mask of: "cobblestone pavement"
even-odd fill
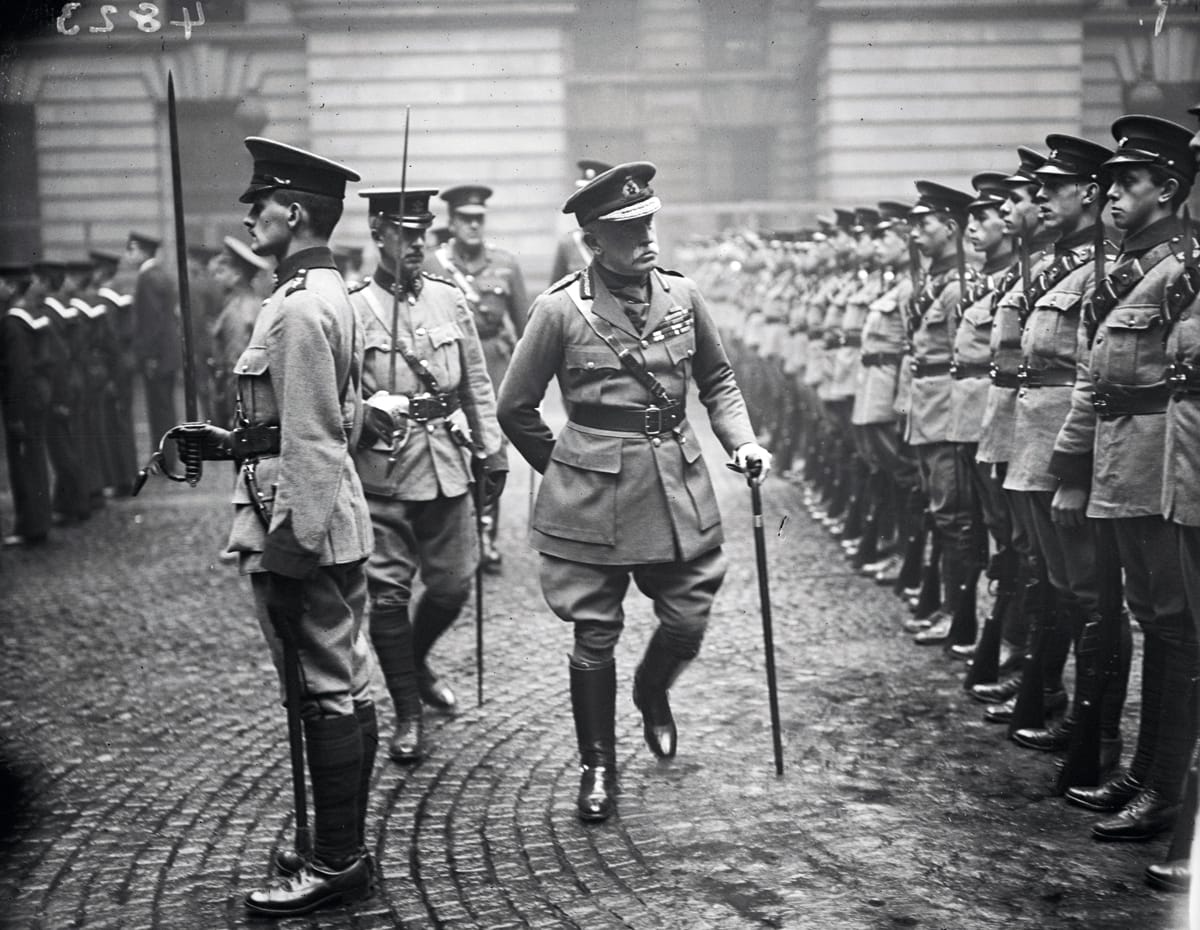
[[[786,772],[774,775],[747,489],[724,468],[710,435],[706,447],[726,520],[731,567],[704,651],[672,692],[681,735],[678,759],[661,764],[646,750],[630,695],[632,670],[652,624],[645,602],[632,595],[619,660],[618,740],[622,790],[619,815],[604,825],[583,826],[572,813],[577,774],[566,688],[569,632],[546,608],[537,589],[535,556],[523,544],[529,470],[517,463],[505,498],[505,574],[486,583],[486,702],[473,705],[474,634],[469,613],[438,647],[436,664],[465,700],[459,717],[431,719],[428,758],[413,769],[379,761],[371,794],[370,839],[385,880],[367,904],[279,922],[282,927],[789,928],[1170,928],[1184,925],[1184,902],[1146,889],[1141,870],[1164,855],[1167,843],[1097,845],[1086,832],[1094,817],[1049,796],[1053,760],[1008,744],[961,692],[958,664],[912,645],[898,627],[903,611],[889,592],[850,574],[836,547],[804,513],[797,491],[774,477],[765,488]],[[5,758],[0,924],[14,928],[219,928],[258,925],[242,912],[241,894],[268,876],[270,849],[291,836],[286,737],[273,674],[248,607],[248,586],[218,555],[227,525],[227,472],[214,466],[199,490],[158,482],[135,501],[113,503],[84,526],[59,531],[47,549],[4,552],[0,566],[0,734]],[[1136,705],[1131,701],[1126,733],[1134,733]]]

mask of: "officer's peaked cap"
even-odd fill
[[[493,193],[492,188],[479,184],[464,184],[447,188],[441,192],[440,198],[448,204],[450,211],[468,214],[482,214],[486,212],[486,203]]]
[[[991,170],[977,173],[972,177],[971,182],[977,194],[967,207],[971,210],[986,208],[997,208],[1008,200],[1007,172]]]
[[[632,162],[618,165],[603,172],[572,194],[562,208],[562,213],[573,213],[581,227],[597,220],[620,222],[641,218],[655,214],[663,205],[648,183],[656,174],[656,166],[649,162]]]
[[[263,194],[276,190],[294,190],[343,200],[347,181],[357,182],[361,179],[358,173],[339,163],[296,147],[261,137],[253,136],[245,139],[244,143],[254,161],[253,173],[248,187],[238,200],[244,203],[252,203]]]
[[[835,217],[835,227],[843,230],[849,232],[853,231],[855,226],[855,211],[850,209],[835,207],[833,212]]]
[[[400,223],[404,228],[422,230],[429,229],[435,217],[429,207],[430,200],[437,194],[437,189],[408,189],[403,192],[403,209],[401,205],[401,189],[397,187],[362,189],[358,195],[367,199],[370,214],[381,216],[390,221]]]
[[[1041,183],[1034,173],[1047,162],[1046,156],[1031,148],[1019,145],[1017,149],[1019,161],[1018,169],[1006,178],[1006,184],[1018,186],[1025,185],[1038,185]]]
[[[98,265],[118,265],[120,261],[120,256],[116,253],[105,250],[93,249],[87,253],[93,262]]]
[[[876,231],[881,232],[906,221],[913,204],[889,200],[877,202],[880,218],[876,226]]]
[[[128,234],[127,241],[136,243],[146,251],[152,254],[156,252],[161,244],[161,240],[156,237],[136,231],[132,231]]]
[[[1119,144],[1115,154],[1104,164],[1111,169],[1121,165],[1141,165],[1157,167],[1190,186],[1195,177],[1196,165],[1188,146],[1193,134],[1191,130],[1171,121],[1148,115],[1125,115],[1112,124],[1112,134]]]
[[[874,207],[857,207],[854,211],[853,231],[858,234],[872,231],[880,220],[880,214]]]
[[[1099,180],[1101,168],[1114,154],[1111,149],[1086,139],[1064,134],[1052,134],[1045,138],[1049,151],[1046,163],[1034,172],[1040,177],[1050,178],[1057,177],[1070,177],[1091,180]]]
[[[590,159],[581,159],[576,163],[580,173],[579,178],[575,181],[576,187],[582,187],[599,175],[610,169],[612,166],[606,162]]]
[[[920,197],[909,213],[910,219],[932,214],[938,214],[956,220],[962,227],[966,223],[968,206],[975,199],[972,195],[932,181],[918,180],[915,184]]]

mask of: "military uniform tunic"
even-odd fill
[[[897,417],[894,407],[897,389],[900,361],[905,345],[905,328],[903,308],[911,298],[912,282],[908,275],[887,271],[882,276],[883,292],[869,304],[861,333],[861,358],[870,360],[872,364],[862,364],[852,417],[853,425],[865,425],[879,423],[895,424]]]
[[[1006,254],[982,268],[981,278],[973,287],[967,305],[961,314],[961,320],[955,332],[951,386],[950,422],[948,434],[950,441],[958,443],[976,443],[980,441],[990,381],[991,335],[996,304],[1015,282],[1015,275],[1005,274],[1011,265],[1012,254]]]
[[[499,393],[499,418],[506,435],[537,471],[544,473],[530,529],[530,544],[539,552],[578,563],[628,565],[695,559],[723,542],[719,509],[696,437],[687,421],[657,435],[591,428],[570,421],[555,438],[537,410],[550,379],[557,376],[568,414],[579,404],[642,410],[654,402],[649,393],[622,365],[610,347],[598,337],[579,310],[577,300],[638,357],[674,399],[684,402],[693,378],[718,438],[728,451],[755,439],[746,407],[705,302],[692,280],[675,273],[656,271],[650,275],[649,308],[640,334],[590,268],[556,285],[533,302],[526,330]]]

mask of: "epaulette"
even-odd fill
[[[569,273],[561,278],[544,291],[548,294],[557,292],[564,289],[572,283],[579,279],[580,275],[584,273],[581,269]]]
[[[447,285],[457,289],[457,285],[451,279],[422,270],[421,275],[423,278]]]
[[[370,276],[367,276],[354,284],[352,287],[347,288],[347,293],[352,294],[356,293],[366,288],[371,282]]]
[[[287,282],[285,296],[290,296],[296,292],[306,288],[308,269],[298,269],[295,275]]]

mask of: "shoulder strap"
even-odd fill
[[[591,300],[582,297],[577,283],[566,289],[580,315],[595,334],[612,350],[628,373],[651,394],[655,401],[664,406],[670,406],[676,403],[661,383],[628,348],[621,344],[612,328],[595,316],[591,311]]]
[[[451,260],[445,245],[441,245],[434,252],[439,262],[449,275],[458,288],[464,293],[470,303],[477,304],[481,301],[480,295],[462,272]]]
[[[392,339],[392,344],[418,379],[432,393],[442,393],[440,384],[430,370],[426,361],[417,358],[411,347],[401,338],[399,333],[392,333],[389,326],[384,320],[382,312],[374,295],[368,289],[361,292],[376,319]]]

